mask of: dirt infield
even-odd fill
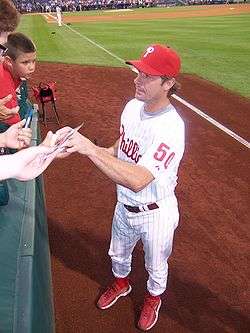
[[[249,281],[249,188],[250,178],[248,166],[250,161],[249,150],[174,100],[173,102],[186,123],[186,150],[180,170],[177,192],[180,203],[181,216],[180,225],[176,234],[174,251],[170,261],[169,289],[164,298],[159,320],[152,332],[165,333],[211,332],[216,333],[245,333],[249,331],[250,324]],[[52,264],[57,333],[128,333],[137,332],[135,325],[138,319],[139,310],[145,289],[146,274],[143,265],[143,254],[141,246],[137,247],[133,261],[133,270],[131,276],[133,291],[130,296],[120,300],[115,306],[105,311],[98,310],[94,305],[101,288],[106,285],[111,277],[110,264],[107,253],[109,244],[111,221],[115,200],[115,186],[84,157],[75,155],[70,158],[55,162],[45,173],[45,181]],[[63,125],[77,126],[83,119],[86,124],[82,132],[102,146],[111,145],[118,136],[119,118],[122,107],[133,95],[133,81],[134,73],[125,68],[116,68],[88,67],[76,65],[50,64],[43,63],[38,65],[33,84],[48,79],[57,81],[58,95],[57,105]],[[248,129],[250,109],[250,101],[240,97],[204,80],[188,75],[181,75],[179,79],[182,84],[181,96],[248,140],[250,139]],[[43,136],[50,129],[54,130],[58,127],[53,123],[47,128],[42,127]]]
[[[175,12],[168,11],[156,12],[144,12],[140,14],[137,12],[132,11],[126,12],[118,11],[112,14],[111,13],[103,15],[95,15],[91,16],[81,15],[64,16],[63,21],[64,23],[87,22],[98,22],[111,21],[134,20],[153,20],[160,19],[183,18],[213,16],[238,15],[244,13],[250,13],[250,4],[240,5],[242,4],[233,4],[229,5],[222,5],[206,6],[182,7],[184,8]],[[52,17],[45,15],[46,20],[50,23],[54,22],[54,19]]]

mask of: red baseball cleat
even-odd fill
[[[159,310],[161,306],[161,300],[160,296],[153,296],[148,293],[145,297],[140,317],[138,324],[139,329],[145,331],[149,330],[156,324],[158,317]]]
[[[100,297],[97,303],[97,307],[101,309],[106,309],[112,306],[120,297],[128,295],[131,292],[132,288],[129,283],[129,282],[128,278],[115,278],[115,279],[111,286],[108,286],[106,290],[104,292]]]

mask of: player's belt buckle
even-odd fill
[[[130,212],[136,213],[152,210],[159,208],[160,207],[156,204],[158,203],[151,203],[151,204],[139,206],[133,206],[125,205],[124,203],[124,207]]]

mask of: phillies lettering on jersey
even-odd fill
[[[184,151],[184,125],[182,120],[179,116],[174,107],[170,105],[160,112],[155,114],[149,114],[144,111],[144,103],[135,99],[133,99],[126,105],[121,117],[120,137],[118,153],[118,158],[122,160],[142,166],[152,173],[155,179],[142,190],[136,193],[121,185],[117,184],[117,189],[118,201],[128,205],[135,206],[156,202],[170,196],[174,196],[174,192],[177,181],[177,175],[178,167]]]
[[[132,139],[126,138],[125,135],[125,130],[123,125],[121,125],[121,130],[120,149],[122,151],[126,154],[126,156],[130,158],[137,163],[141,157],[141,156],[139,153],[139,146],[137,142]]]

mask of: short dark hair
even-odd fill
[[[180,91],[181,85],[181,84],[175,80],[175,82],[173,86],[169,89],[167,96],[169,97],[173,94],[175,94],[179,89]],[[162,86],[167,80],[171,80],[172,78],[165,76],[161,76],[162,82]]]
[[[33,42],[30,38],[23,34],[18,32],[14,33],[12,33],[8,35],[7,43],[5,45],[8,49],[6,55],[10,57],[12,60],[16,60],[16,59],[20,54],[25,53],[31,53],[36,52],[36,48]]]
[[[10,32],[14,31],[17,27],[20,19],[20,16],[12,1],[8,0],[0,0],[0,34],[3,32]]]

